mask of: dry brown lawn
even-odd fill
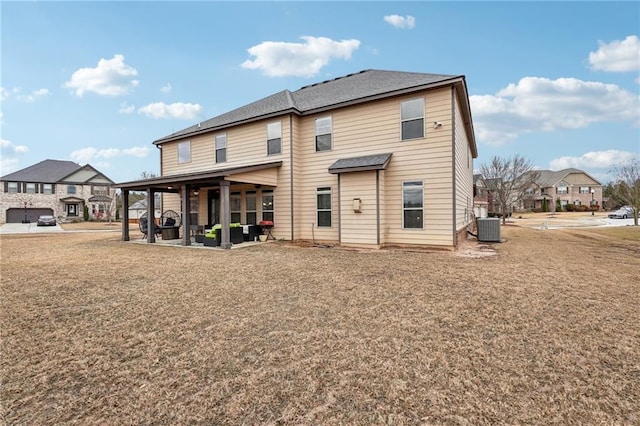
[[[367,251],[298,247],[278,242],[229,251],[121,243],[118,233],[78,233],[2,236],[0,312],[1,421],[7,424],[436,424],[639,424],[640,403],[640,228],[543,230],[506,226],[502,233],[507,242],[492,245],[498,255],[474,258],[443,252]]]

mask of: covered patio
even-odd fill
[[[231,248],[230,227],[231,219],[230,196],[230,188],[235,185],[253,185],[257,188],[263,186],[276,188],[277,184],[277,168],[282,166],[282,161],[236,167],[165,176],[121,183],[113,186],[122,190],[123,205],[128,207],[130,191],[145,192],[148,200],[153,200],[156,193],[167,194],[177,194],[180,199],[180,211],[182,231],[181,245],[190,247],[192,225],[201,225],[197,223],[192,223],[191,194],[204,190],[210,192],[219,190],[220,210],[219,215],[220,233],[220,248],[225,249]],[[122,227],[122,241],[130,241],[129,220],[129,213],[128,208],[123,208]],[[154,218],[154,208],[153,203],[147,203],[147,218]],[[147,243],[156,243],[156,236],[154,232],[147,232]]]

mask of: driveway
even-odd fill
[[[42,226],[38,227],[36,223],[35,222],[26,224],[20,223],[7,223],[1,226],[0,227],[0,235],[11,234],[39,233],[64,232],[63,228],[58,224],[55,226]]]

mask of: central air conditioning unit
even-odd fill
[[[501,242],[500,233],[500,218],[477,218],[478,237],[478,241],[483,242]]]

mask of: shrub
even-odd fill
[[[83,217],[84,221],[88,221],[89,219],[89,210],[87,205],[85,203],[83,210]]]

